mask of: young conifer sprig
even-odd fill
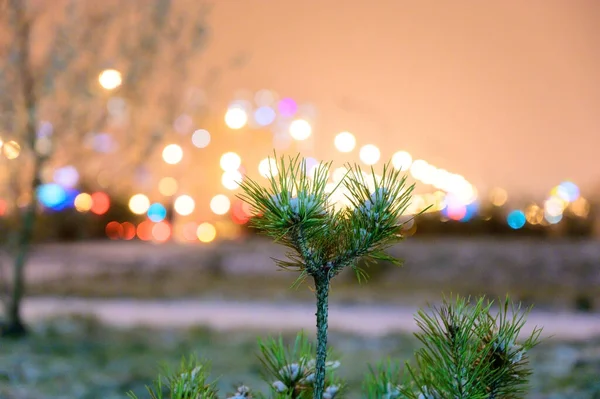
[[[362,257],[373,260],[382,260],[394,263],[400,263],[397,259],[383,252],[390,246],[398,242],[402,237],[400,233],[403,224],[401,217],[410,205],[414,185],[407,186],[406,177],[388,163],[383,166],[383,173],[378,177],[372,167],[370,175],[365,174],[357,165],[352,166],[348,165],[349,172],[343,182],[347,192],[346,196],[351,203],[353,207],[343,209],[340,216],[336,221],[341,221],[336,228],[339,232],[335,235],[345,238],[338,242],[341,246],[337,251],[339,255],[334,262],[336,269],[342,269],[347,266],[355,266],[356,260]],[[370,183],[365,177],[368,176]]]
[[[277,261],[279,266],[304,271],[323,263],[323,246],[330,238],[326,229],[330,222],[331,215],[329,201],[330,194],[325,191],[331,163],[319,163],[312,174],[307,169],[306,161],[298,155],[286,161],[282,156],[279,160],[276,171],[272,170],[268,179],[269,183],[268,187],[264,187],[257,182],[247,177],[241,182],[240,186],[244,193],[239,195],[242,200],[250,204],[255,215],[251,220],[251,226],[263,233],[273,238],[278,242],[294,249],[294,253],[288,254],[290,261]]]
[[[446,299],[440,308],[433,307],[431,314],[419,310],[416,319],[421,332],[415,335],[425,346],[416,353],[416,368],[407,364],[407,369],[415,382],[416,389],[402,389],[403,394],[412,399],[430,398],[491,399],[523,397],[531,370],[528,365],[527,352],[538,343],[541,330],[536,328],[522,343],[516,344],[529,310],[522,312],[519,306],[512,305],[507,297],[502,303],[496,316],[491,313],[493,302],[481,298],[474,304],[468,299],[457,296],[453,304]]]

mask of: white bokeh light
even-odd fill
[[[169,144],[163,149],[162,156],[164,161],[168,164],[174,165],[178,163],[182,160],[183,156],[183,150],[179,145],[175,144]]]
[[[242,106],[238,105],[234,105],[229,107],[226,113],[225,118],[225,122],[228,127],[235,130],[240,129],[245,126],[248,121],[248,115],[246,111]]]
[[[194,211],[195,207],[195,202],[191,196],[187,195],[182,195],[177,197],[174,203],[174,210],[180,215],[185,216],[189,215]]]
[[[219,194],[213,197],[210,202],[210,208],[212,212],[218,215],[222,215],[226,214],[229,210],[231,205],[229,198],[225,195]]]
[[[260,175],[266,178],[272,176],[276,176],[278,173],[277,163],[275,159],[269,157],[264,159],[259,162],[258,168]]]
[[[220,164],[221,168],[225,171],[234,171],[238,169],[241,165],[241,157],[237,153],[233,152],[227,152],[222,155],[220,159]]]
[[[290,134],[293,139],[300,141],[306,140],[310,136],[312,132],[312,128],[309,122],[303,119],[296,119],[290,124],[289,131]]]
[[[376,164],[379,160],[381,155],[380,151],[378,147],[372,144],[368,144],[360,148],[359,157],[362,162],[368,165],[372,165]]]
[[[409,152],[403,151],[397,151],[392,157],[392,164],[395,169],[401,171],[407,171],[410,167],[412,163],[412,157]]]
[[[222,176],[221,181],[222,185],[226,188],[230,190],[234,190],[238,188],[239,186],[239,181],[240,183],[242,179],[242,175],[239,171],[235,170],[231,170],[233,171],[225,171]]]
[[[351,152],[355,148],[356,144],[356,140],[353,134],[349,132],[342,132],[337,134],[334,140],[334,144],[337,150],[344,153]]]
[[[211,139],[211,135],[210,134],[207,130],[203,129],[197,129],[192,135],[192,143],[195,147],[199,148],[203,148],[207,147],[210,143]]]

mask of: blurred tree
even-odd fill
[[[108,0],[100,2],[72,0],[43,1],[39,0],[0,0],[0,182],[0,198],[6,198],[6,211],[17,215],[18,225],[11,233],[10,247],[12,270],[6,304],[2,335],[24,335],[26,331],[21,315],[21,304],[25,290],[24,271],[38,214],[44,209],[38,200],[38,191],[43,184],[49,182],[59,165],[70,165],[65,178],[95,180],[114,191],[144,177],[144,162],[166,133],[174,131],[174,121],[183,129],[190,118],[202,118],[207,111],[205,96],[217,80],[222,68],[209,68],[204,81],[195,82],[188,70],[204,48],[208,35],[205,20],[209,7],[205,2],[175,2],[167,0],[129,1]]]

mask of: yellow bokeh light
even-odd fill
[[[238,188],[239,187],[239,183],[242,179],[242,175],[239,171],[235,170],[236,171],[227,171],[223,173],[221,180],[222,185],[226,188],[230,190],[234,190]]]
[[[229,198],[225,195],[222,194],[218,194],[211,199],[210,203],[210,207],[213,213],[218,215],[222,215],[226,214],[229,210],[231,205]]]
[[[213,241],[215,239],[216,235],[216,228],[211,223],[205,222],[199,225],[196,231],[196,234],[199,240],[200,241],[204,243],[208,243]]]
[[[240,168],[241,164],[241,157],[237,153],[233,152],[227,152],[222,155],[220,159],[220,164],[221,168],[225,171],[235,171]]]
[[[312,128],[308,121],[301,119],[297,119],[292,122],[289,127],[289,132],[292,138],[296,140],[301,141],[306,140],[310,136],[312,132]]]
[[[355,137],[352,133],[348,132],[342,132],[335,136],[334,143],[337,150],[344,153],[350,152],[354,149],[356,145],[356,141]]]
[[[360,148],[359,157],[362,162],[368,165],[372,165],[376,164],[379,160],[381,155],[380,151],[378,147],[372,144],[368,144]]]
[[[158,187],[158,189],[161,195],[167,196],[171,196],[175,195],[178,189],[178,184],[176,179],[172,177],[165,177],[161,179],[160,179]]]
[[[174,165],[178,163],[182,160],[183,156],[183,150],[179,145],[175,144],[169,144],[163,149],[162,156],[163,160],[168,164]]]
[[[276,176],[278,173],[277,163],[275,159],[269,157],[260,161],[258,166],[259,174],[263,177],[267,178],[271,176]]]
[[[225,122],[228,127],[235,130],[240,129],[245,126],[248,120],[248,115],[245,109],[239,105],[235,105],[228,108],[228,109],[225,115]]]
[[[403,151],[399,151],[394,153],[391,160],[393,166],[396,170],[403,171],[407,171],[410,167],[412,163],[412,157],[409,152]]]
[[[118,88],[122,83],[122,77],[120,72],[114,69],[106,69],[100,73],[98,80],[100,84],[104,89],[108,90],[112,90]]]
[[[177,197],[174,203],[174,210],[180,215],[185,216],[189,215],[194,211],[195,207],[195,202],[191,196],[187,195],[182,195]]]
[[[2,150],[4,155],[7,159],[11,160],[15,159],[20,155],[21,149],[20,145],[15,141],[12,141],[12,140],[7,142],[2,146]]]
[[[497,187],[493,189],[492,189],[490,193],[490,200],[494,206],[498,207],[502,206],[506,203],[508,199],[508,195],[506,191],[507,190]]]
[[[544,217],[544,211],[536,204],[531,204],[526,207],[525,211],[525,215],[527,222],[533,225],[539,224],[543,221]]]
[[[145,195],[140,193],[141,194],[136,194],[131,197],[129,201],[129,208],[133,214],[141,215],[147,212],[150,206],[150,202],[149,198]]]
[[[586,218],[588,217],[590,210],[590,204],[584,197],[580,197],[573,201],[570,205],[570,209],[576,217]]]
[[[75,197],[74,202],[74,206],[77,211],[82,212],[86,212],[90,210],[92,206],[93,201],[91,195],[87,193],[80,193]]]

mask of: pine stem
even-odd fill
[[[329,273],[325,272],[314,276],[317,302],[317,343],[316,366],[315,372],[314,399],[322,399],[324,391],[326,371],[327,343],[328,315],[328,299],[330,279]]]

